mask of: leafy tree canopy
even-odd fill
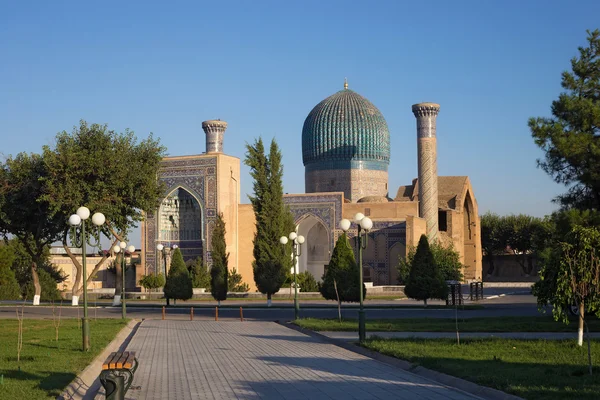
[[[463,277],[462,270],[464,266],[460,261],[460,256],[451,244],[446,246],[436,241],[430,245],[430,249],[433,255],[433,258],[441,273],[444,279],[447,280],[462,281]],[[416,249],[413,246],[406,257],[402,256],[399,257],[398,273],[398,279],[400,284],[405,284],[408,280],[412,266],[414,263],[416,253]]]
[[[579,55],[571,59],[571,71],[562,72],[561,86],[566,90],[559,95],[558,100],[553,101],[551,106],[552,118],[539,117],[529,119],[529,125],[534,141],[545,153],[545,158],[538,161],[538,165],[556,181],[569,187],[568,191],[556,199],[563,207],[600,210],[600,30],[591,31],[587,30],[587,47],[579,47]]]

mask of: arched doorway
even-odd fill
[[[324,271],[325,265],[329,263],[331,248],[330,235],[324,223],[318,218],[313,215],[307,215],[298,222],[298,234],[303,235],[306,239],[305,244],[302,249],[302,255],[298,261],[297,272],[300,273],[306,271],[310,272],[317,281],[321,281]]]
[[[159,209],[158,220],[159,231],[158,240],[166,248],[170,248],[179,247],[185,260],[194,259],[203,255],[203,244],[202,239],[203,235],[202,210],[200,203],[190,192],[179,186],[163,199]]]

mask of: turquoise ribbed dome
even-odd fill
[[[350,89],[344,89],[330,96],[316,105],[308,115],[304,123],[302,133],[302,142],[303,162],[306,167],[311,169],[337,169],[341,167],[387,170],[390,154],[390,138],[387,124],[382,114],[370,101]]]

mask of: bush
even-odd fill
[[[460,256],[451,243],[448,247],[444,246],[437,241],[429,246],[436,264],[440,272],[444,278],[444,280],[451,280],[462,281],[463,277],[462,271],[464,266],[460,261]],[[409,276],[416,252],[416,248],[413,247],[406,257],[400,256],[397,268],[398,272],[398,282],[401,284],[406,284]]]
[[[192,264],[190,274],[191,272],[192,284],[193,288],[201,288],[210,289],[210,284],[211,278],[210,273],[206,265],[199,256]]]
[[[177,247],[173,253],[170,269],[164,287],[164,294],[167,299],[176,299],[187,300],[193,297],[192,282],[190,276],[182,256],[180,249]]]
[[[426,306],[428,298],[445,299],[447,296],[448,289],[443,276],[436,263],[432,252],[429,246],[426,235],[422,235],[421,237],[413,259],[411,265],[410,273],[405,286],[405,293],[407,297],[418,300],[424,300]]]
[[[142,276],[139,282],[140,286],[141,286],[148,290],[157,289],[165,286],[165,278],[163,274],[156,274],[150,273],[152,274]]]
[[[316,280],[310,272],[306,271],[297,275],[297,281],[301,292],[319,292],[319,286]]]
[[[242,276],[238,273],[235,268],[229,272],[228,283],[228,292],[249,292],[249,285],[243,282]]]
[[[21,298],[21,291],[17,280],[13,271],[7,266],[0,266],[0,300],[17,300]]]
[[[41,288],[40,301],[45,301],[60,300],[61,296],[60,292],[57,287],[57,283],[55,279],[45,270],[41,268],[38,268],[37,271]],[[29,300],[33,300],[35,292],[33,281],[32,281],[27,284],[26,289],[26,298]]]

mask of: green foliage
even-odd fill
[[[448,289],[441,271],[438,266],[431,250],[426,236],[422,234],[413,259],[411,265],[410,273],[404,289],[406,296],[414,299],[426,301],[431,298],[442,299],[446,299]]]
[[[538,305],[543,306],[549,304],[553,306],[552,312],[556,320],[562,320],[568,324],[568,309],[569,305],[584,304],[586,312],[593,312],[600,317],[600,232],[597,228],[576,226],[557,245],[549,248],[545,255],[540,273],[540,281],[533,286],[533,294],[537,297]]]
[[[242,276],[238,272],[235,268],[229,272],[228,281],[227,279],[228,285],[228,292],[247,292],[250,290],[249,285],[244,282]]]
[[[272,140],[268,157],[265,154],[265,149],[261,137],[252,145],[246,144],[247,152],[245,162],[250,168],[250,173],[254,181],[253,185],[254,195],[249,197],[252,204],[256,219],[256,229],[253,252],[254,257],[253,266],[254,277],[258,290],[269,298],[280,289],[286,277],[286,272],[291,269],[291,246],[282,246],[279,242],[280,236],[287,236],[294,228],[293,218],[283,201],[283,170],[281,153],[275,140]]]
[[[335,246],[328,266],[323,277],[323,281],[318,289],[325,299],[337,301],[335,286],[337,286],[337,291],[341,302],[357,302],[360,300],[359,283],[359,267],[355,260],[355,256],[349,244],[347,236],[344,232],[338,239]],[[366,295],[366,288],[363,283],[363,295]]]
[[[0,234],[11,234],[19,241],[28,257],[30,262],[17,265],[30,267],[33,261],[40,269],[45,265],[49,266],[48,270],[53,271],[47,262],[48,249],[51,244],[61,239],[67,218],[67,214],[53,211],[51,205],[46,196],[48,188],[44,182],[51,173],[46,166],[46,160],[38,154],[19,153],[16,157],[10,157],[0,166]],[[26,286],[32,271],[26,272],[28,268],[19,271],[15,270],[15,274],[22,288]]]
[[[61,296],[60,292],[57,287],[57,283],[48,272],[47,273],[44,269],[38,268],[37,273],[38,271],[39,282],[41,287],[41,291],[40,300],[45,301],[60,300]],[[34,296],[34,286],[32,281],[27,284],[26,289],[26,299],[32,300]]]
[[[297,274],[297,281],[301,292],[319,292],[319,286],[314,276],[310,272],[307,271]]]
[[[148,290],[157,289],[165,286],[165,278],[162,273],[156,274],[150,273],[152,274],[144,275],[142,276],[139,282],[140,286],[141,286]]]
[[[226,245],[225,236],[226,232],[225,223],[221,214],[219,214],[214,228],[212,234],[212,256],[213,264],[211,270],[211,293],[214,299],[218,301],[226,300],[228,288],[228,260],[229,254],[226,250]]]
[[[21,296],[21,290],[19,285],[15,277],[14,272],[10,268],[9,264],[5,262],[6,261],[2,258],[1,249],[0,247],[0,300],[18,300]]]
[[[173,251],[172,256],[171,263],[167,278],[164,287],[164,294],[167,299],[176,299],[187,300],[193,297],[192,283],[180,249],[177,248]]]
[[[569,188],[567,192],[555,199],[566,208],[593,209],[600,210],[600,142],[598,138],[600,134],[600,30],[587,30],[587,47],[579,47],[579,57],[571,58],[571,70],[562,73],[561,85],[565,91],[559,95],[559,99],[552,102],[552,118],[531,118],[528,123],[535,142],[545,153],[545,160],[538,160],[538,165],[558,183],[562,183]]]
[[[207,267],[202,258],[199,257],[195,260],[194,260],[191,266],[191,270],[192,284],[194,288],[210,288],[211,282],[211,277]]]
[[[445,246],[438,242],[435,242],[430,245],[430,249],[433,255],[433,258],[444,280],[449,280],[462,281],[463,277],[462,270],[464,266],[460,261],[460,255],[454,248],[452,244]],[[399,259],[399,263],[397,267],[398,271],[398,280],[400,284],[406,284],[410,274],[411,266],[413,265],[416,252],[416,248],[412,248],[406,257],[400,256]]]

